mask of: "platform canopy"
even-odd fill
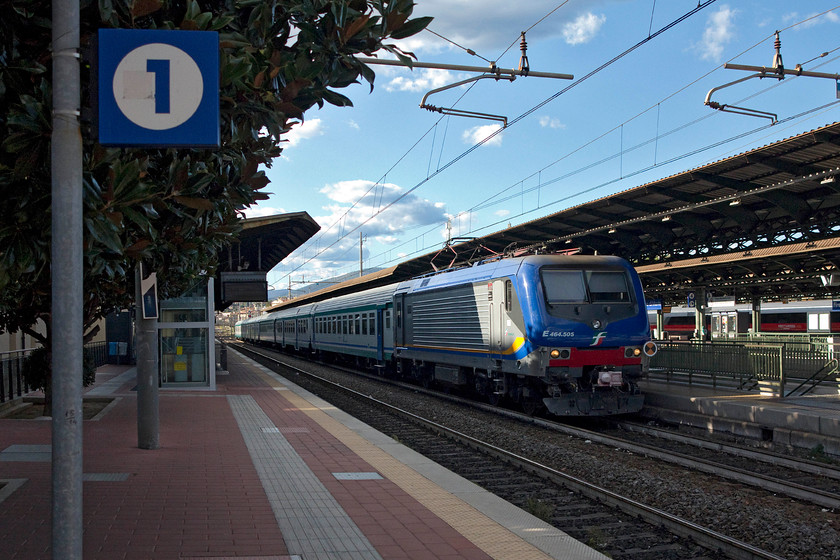
[[[238,234],[238,240],[219,254],[219,265],[215,285],[216,310],[222,310],[235,302],[267,301],[267,274],[270,270],[314,235],[321,227],[305,212],[298,212],[241,220],[242,231]]]

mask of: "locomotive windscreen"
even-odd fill
[[[565,269],[543,268],[541,275],[547,303],[551,305],[578,303],[628,303],[632,301],[627,275],[624,270],[571,270]]]

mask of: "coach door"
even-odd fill
[[[406,312],[405,307],[405,294],[400,293],[395,295],[394,313],[395,329],[394,327],[395,337],[395,347],[404,347],[405,345]]]
[[[376,355],[379,362],[384,361],[384,309],[376,309],[376,316],[375,325],[376,330],[375,334],[376,338],[377,353]]]

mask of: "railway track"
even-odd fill
[[[336,383],[319,376],[315,376],[292,364],[288,356],[260,352],[260,358],[250,349],[247,353],[272,368],[281,368],[281,373],[294,374],[294,380],[360,419],[505,499],[538,515],[575,538],[589,544],[616,559],[749,558],[779,559],[784,557],[702,525],[534,460],[496,443],[484,441],[438,422],[388,404],[349,388],[346,379]],[[591,432],[588,437],[607,437]],[[526,419],[533,424],[542,420]],[[638,448],[630,454],[641,454]]]

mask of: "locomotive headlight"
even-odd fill
[[[626,347],[624,353],[626,358],[639,357],[642,353],[642,349],[638,347]]]
[[[565,360],[570,358],[571,353],[569,348],[562,348],[558,349],[556,348],[550,350],[549,355],[550,359],[561,359]]]
[[[647,341],[642,349],[647,357],[652,357],[657,353],[658,349],[656,343],[652,341]]]

